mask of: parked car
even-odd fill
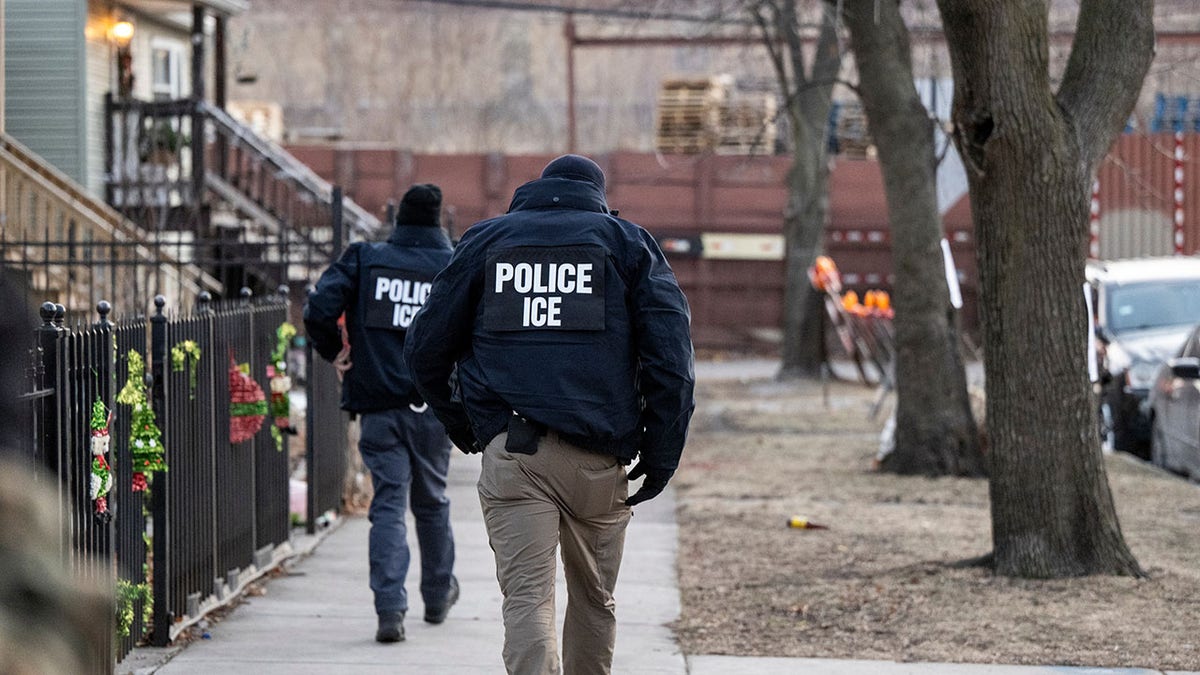
[[[1149,397],[1151,425],[1151,461],[1160,467],[1195,478],[1200,478],[1200,325],[1189,336],[1179,352],[1160,367]]]
[[[1171,257],[1088,263],[1086,273],[1093,295],[1101,391],[1099,415],[1102,439],[1109,448],[1129,452],[1146,459],[1150,458],[1150,421],[1148,395],[1162,363],[1178,352],[1192,327],[1200,322],[1200,257]]]

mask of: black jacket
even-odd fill
[[[410,330],[405,354],[419,391],[449,430],[469,424],[476,438],[484,444],[505,429],[514,412],[558,432],[565,440],[590,450],[612,454],[627,463],[640,453],[647,467],[669,472],[676,469],[694,404],[694,369],[687,303],[665,258],[651,236],[639,226],[609,214],[602,189],[588,182],[556,177],[534,180],[517,189],[508,214],[479,223],[467,230],[447,268],[436,277],[430,296]],[[457,391],[451,390],[450,377],[457,367]]]
[[[323,273],[303,310],[306,331],[316,350],[326,360],[334,360],[343,346],[337,320],[345,312],[353,367],[346,373],[342,389],[342,408],[354,412],[367,412],[398,408],[420,400],[403,359],[404,342],[412,318],[428,294],[429,284],[450,259],[452,248],[449,239],[439,227],[397,226],[386,243],[356,243],[349,246],[340,258]]]

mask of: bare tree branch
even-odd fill
[[[764,45],[777,75],[782,96],[789,119],[792,124],[799,124],[799,118],[790,102],[794,100],[798,92],[792,88],[792,83],[796,81],[789,77],[786,63],[773,27],[778,25],[777,16],[768,17],[764,15],[764,10],[769,10],[777,15],[777,9],[772,3],[763,1],[748,9],[762,32]]]
[[[1117,88],[1105,86],[1106,82],[1141,81],[1148,70],[1154,54],[1153,0],[1081,0],[1077,29],[1072,49],[1058,94],[1058,100],[1070,117],[1076,134],[1089,135],[1092,140],[1082,143],[1088,168],[1093,169],[1106,153],[1125,122],[1124,116],[1133,106],[1139,93],[1136,88]],[[1098,133],[1104,142],[1093,142]]]

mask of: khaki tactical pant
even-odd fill
[[[563,629],[563,664],[566,675],[607,674],[611,672],[616,624],[613,593],[623,552],[625,531],[631,512],[623,503],[628,491],[625,468],[612,456],[588,452],[566,443],[552,431],[541,439],[534,456],[505,451],[506,434],[500,434],[484,451],[478,489],[490,543],[495,554],[498,580],[502,591],[505,632],[504,661],[510,675],[556,674],[560,672],[555,625],[555,552],[560,543],[569,599]]]

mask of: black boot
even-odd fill
[[[424,621],[433,624],[439,624],[444,621],[451,606],[458,600],[460,592],[458,583],[456,577],[451,576],[448,592],[444,602],[440,605],[435,606],[431,605],[427,605],[425,609]]]
[[[396,612],[385,612],[378,614],[378,626],[375,638],[377,642],[386,643],[393,643],[405,640],[405,634],[403,625],[404,613]]]

